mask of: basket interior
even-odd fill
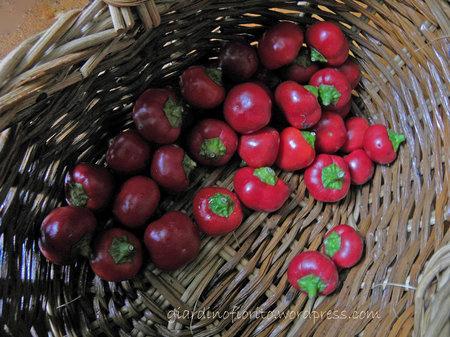
[[[44,93],[33,106],[17,113],[1,136],[1,186],[2,302],[3,317],[9,324],[9,331],[20,331],[25,336],[31,327],[39,337],[51,330],[55,336],[215,336],[296,336],[299,328],[303,335],[371,336],[390,331],[396,322],[411,322],[414,293],[403,287],[395,287],[385,284],[415,285],[426,260],[444,243],[448,227],[448,153],[449,144],[448,72],[444,39],[427,44],[442,26],[428,8],[418,10],[403,3],[319,1],[320,5],[293,1],[183,1],[173,5],[163,17],[161,26],[147,33],[139,32],[136,43],[113,62],[104,61],[90,78],[51,97]],[[361,65],[363,78],[353,100],[352,114],[366,116],[370,121],[386,124],[406,135],[407,142],[392,166],[377,166],[373,181],[360,188],[353,187],[346,199],[334,204],[317,203],[306,191],[302,173],[280,173],[294,193],[278,213],[249,213],[244,223],[235,233],[220,238],[203,238],[201,254],[195,262],[174,273],[161,273],[148,262],[137,278],[128,282],[108,283],[95,278],[85,262],[62,268],[48,264],[39,254],[36,240],[42,218],[63,200],[63,182],[66,171],[79,161],[103,163],[109,140],[122,130],[131,126],[130,114],[135,98],[148,87],[176,86],[180,72],[189,65],[206,62],[214,63],[219,49],[226,41],[242,38],[255,42],[264,29],[279,20],[290,20],[306,25],[319,19],[337,21],[352,42],[350,49]],[[366,247],[363,261],[349,271],[341,274],[341,285],[334,295],[311,302],[288,286],[285,270],[290,259],[301,250],[318,248],[328,225],[346,223],[356,226],[365,237]],[[216,169],[196,169],[190,191],[176,196],[166,196],[159,211],[184,210],[189,213],[194,192],[200,187],[214,184],[231,188],[233,173],[239,164],[237,159],[225,167]],[[286,313],[282,315],[238,319],[234,316],[169,319],[173,309],[194,312],[204,309],[222,313],[239,310]],[[296,317],[296,313],[313,308],[317,311],[339,310],[372,312],[373,317],[351,320],[319,318],[313,320]],[[206,115],[191,109],[186,119],[188,126]],[[106,215],[98,215],[101,225],[110,226],[113,221]],[[219,110],[208,115],[221,115]]]

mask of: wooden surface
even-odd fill
[[[89,0],[0,0],[0,41],[3,41],[0,45],[0,57],[3,57],[7,52],[11,50],[22,41],[26,38],[44,29],[52,23],[58,13],[66,11],[70,9],[83,7]]]

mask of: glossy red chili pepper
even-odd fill
[[[314,161],[315,155],[315,149],[314,145],[315,141],[315,137],[314,133],[307,131],[301,131],[293,127],[287,127],[281,133],[281,138],[279,151],[277,161],[277,166],[282,169],[288,171],[296,171],[307,167]]]
[[[369,181],[373,177],[374,171],[374,165],[372,161],[365,152],[365,151],[361,149],[357,149],[352,152],[346,156],[344,158],[348,165],[351,177],[352,184],[357,185],[362,185]]]
[[[269,127],[266,127],[253,133],[241,136],[239,142],[238,151],[239,155],[246,165],[256,168],[266,166],[271,166],[274,164],[278,154],[280,141],[280,136],[277,130]]]
[[[342,110],[350,102],[351,96],[351,88],[346,76],[335,68],[324,68],[315,73],[310,79],[309,84],[318,88],[319,102],[328,110]]]
[[[376,124],[369,127],[366,131],[364,136],[363,145],[364,150],[372,161],[381,164],[390,164],[397,158],[397,151],[401,143],[406,140],[405,136],[388,129],[383,125],[379,124]]]
[[[353,117],[345,120],[345,125],[347,132],[346,141],[342,147],[342,152],[349,153],[355,150],[363,148],[363,143],[365,132],[369,128],[369,124],[367,120],[363,117]]]
[[[322,153],[329,153],[329,154],[337,152],[341,148],[345,142],[347,133],[343,119],[338,115],[334,113],[330,112],[324,112],[320,120],[315,127],[314,130],[316,134],[316,146],[317,152]]]

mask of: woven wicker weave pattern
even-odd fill
[[[155,1],[162,21],[158,28],[146,31],[134,13],[135,24],[126,34],[117,32],[107,6],[101,1],[94,0],[86,9],[63,14],[49,30],[25,41],[0,64],[0,166],[0,223],[2,248],[1,329],[10,336],[28,336],[30,329],[38,336],[47,336],[49,330],[56,336],[276,336],[353,336],[362,332],[366,336],[449,335],[450,262],[448,221],[450,217],[450,121],[449,24],[450,8],[445,1],[318,1],[320,6],[281,0],[267,1]],[[63,178],[68,168],[78,161],[101,162],[109,141],[116,133],[130,125],[130,113],[134,99],[146,88],[176,82],[181,69],[216,54],[221,44],[241,34],[254,42],[266,27],[283,18],[307,25],[319,18],[338,21],[353,43],[351,49],[361,64],[363,79],[352,107],[355,113],[387,125],[407,135],[407,144],[401,148],[398,160],[389,167],[378,166],[372,183],[353,190],[342,202],[334,204],[317,203],[306,192],[302,174],[282,173],[281,177],[292,187],[291,199],[275,214],[251,213],[236,233],[224,237],[203,239],[201,255],[194,263],[175,273],[162,273],[149,264],[134,281],[109,284],[93,277],[86,262],[62,268],[50,265],[39,254],[36,242],[39,225],[46,213],[61,203]],[[365,237],[366,248],[364,260],[342,276],[342,287],[332,296],[311,301],[289,287],[285,273],[289,260],[301,250],[318,248],[328,225],[348,223],[357,227]],[[200,186],[215,184],[230,187],[237,163],[216,170],[198,169],[192,187],[187,193],[164,201],[161,210],[183,209],[189,212],[193,195]],[[249,318],[232,321],[232,317],[170,320],[168,314],[174,308],[191,311],[207,308],[215,312],[229,311],[236,307],[243,311],[283,312],[285,316]],[[380,318],[357,319],[297,318],[296,313],[313,308],[317,312],[337,311],[378,313]]]

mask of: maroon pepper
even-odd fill
[[[346,141],[342,147],[342,152],[349,153],[355,150],[363,148],[363,142],[365,133],[369,126],[367,119],[360,117],[353,117],[345,120],[345,125],[347,132]]]
[[[356,88],[361,78],[361,73],[359,64],[354,61],[353,59],[349,58],[348,58],[345,63],[338,67],[337,69],[343,73],[347,79],[352,89]]]
[[[158,185],[150,178],[143,176],[136,176],[127,180],[122,186],[114,202],[113,212],[116,218],[124,225],[131,228],[139,227],[147,223],[147,222],[154,213],[160,201],[160,193]]]
[[[113,139],[108,149],[106,156],[106,161],[109,167],[118,172],[128,174],[137,172],[144,169],[149,162],[151,151],[149,146],[137,132],[133,130],[128,130],[121,133]]]
[[[110,174],[108,170],[102,167],[86,163],[80,163],[75,166],[71,172],[68,172],[65,178],[65,188],[66,200],[68,204],[77,207],[86,207],[92,210],[97,210],[105,207],[111,199],[114,188],[114,183],[112,175]]]
[[[322,252],[331,258],[338,268],[350,268],[358,263],[362,256],[364,245],[363,241],[361,237],[354,228],[345,224],[341,224],[332,228],[325,236],[322,248]]]
[[[347,194],[349,190],[351,179],[349,170],[347,164],[343,158],[338,156],[325,154],[319,154],[314,161],[305,171],[304,178],[306,186],[309,192],[316,200],[324,202],[335,202],[344,198]]]
[[[96,240],[93,255],[90,261],[90,265],[94,273],[104,280],[111,282],[118,282],[131,279],[138,273],[142,265],[142,247],[138,238],[130,232],[117,228],[113,228],[103,232]]]
[[[228,162],[236,151],[238,143],[238,138],[235,132],[225,122],[214,119],[205,119],[197,124],[192,130],[188,138],[188,143],[189,149],[195,161],[203,165],[216,166],[222,166]]]
[[[188,189],[190,181],[189,180],[189,176],[192,170],[196,167],[196,163],[187,155],[183,149],[176,145],[164,145],[155,152],[151,165],[151,177],[162,187],[171,192],[182,192]]]
[[[369,181],[373,177],[374,171],[374,165],[372,161],[365,152],[361,149],[357,149],[352,152],[346,156],[344,158],[348,165],[351,177],[352,184],[357,185],[362,185]]]
[[[211,109],[216,107],[221,104],[225,97],[225,90],[222,84],[222,75],[220,70],[215,68],[206,68],[202,66],[191,66],[183,72],[180,78],[180,86],[183,97],[188,103],[195,107],[203,109]]]
[[[317,88],[309,86],[304,87],[293,81],[287,81],[282,83],[276,88],[275,95],[275,99],[278,105],[283,112],[290,125],[300,129],[306,129],[311,127],[317,123],[321,116],[321,108],[317,98]]]
[[[307,294],[311,298],[315,297],[318,295],[327,295],[333,292],[337,288],[339,281],[338,271],[332,260],[322,253],[315,251],[308,251],[297,254],[288,265],[287,276],[290,283],[294,288]]]
[[[198,256],[200,248],[200,239],[198,231],[195,225],[186,214],[178,211],[172,211],[167,213],[159,219],[149,224],[144,235],[144,241],[150,255],[151,259],[155,266],[163,270],[172,271],[182,267],[191,262]]]
[[[322,106],[326,107],[327,110],[342,110],[350,102],[351,96],[351,87],[346,77],[339,71],[333,68],[324,68],[315,73],[311,78],[309,84],[318,88],[319,100]]]
[[[97,221],[93,214],[89,209],[70,206],[56,208],[50,212],[41,224],[41,233],[39,241],[39,246],[41,253],[51,262],[60,265],[64,265],[72,263],[78,255],[88,256],[90,253],[89,245],[97,225]]]
[[[235,175],[233,182],[235,191],[242,203],[247,207],[253,210],[267,212],[273,212],[281,208],[288,198],[290,193],[290,189],[286,183],[277,177],[273,169],[266,167],[256,168],[245,167],[238,170]]]
[[[225,75],[231,80],[237,82],[248,81],[257,71],[259,62],[257,53],[253,47],[247,43],[239,42],[230,42],[223,48],[219,57],[221,67]]]
[[[307,84],[311,77],[320,69],[320,65],[311,61],[310,58],[310,53],[308,49],[303,49],[296,58],[293,63],[284,68],[282,72],[282,75],[285,80],[289,80],[297,82],[301,84]]]
[[[330,112],[324,112],[320,120],[315,127],[314,130],[316,134],[316,148],[319,153],[335,153],[342,147],[346,140],[346,135],[347,133],[343,119],[337,114]]]
[[[310,165],[314,161],[315,155],[315,149],[314,145],[315,141],[315,137],[314,133],[307,131],[301,131],[293,127],[287,127],[281,133],[281,138],[280,147],[277,160],[277,166],[286,171],[294,171],[302,169]]]
[[[270,97],[264,88],[258,84],[249,82],[247,83],[239,84],[230,90],[225,100],[223,113],[226,121],[235,131],[244,134],[252,133],[266,126],[269,122],[271,118],[272,102]]]
[[[379,124],[376,124],[369,127],[366,131],[364,136],[363,145],[364,150],[372,161],[381,164],[390,164],[397,158],[397,151],[401,143],[405,141],[405,136],[388,129],[383,125]]]
[[[135,124],[138,131],[146,140],[160,144],[169,144],[175,142],[178,138],[181,132],[183,109],[172,89],[147,89],[136,101],[132,115]]]
[[[260,40],[258,46],[258,50],[261,62],[268,70],[276,69],[289,64],[293,61],[298,54],[303,42],[304,37],[301,29],[295,23],[287,22],[280,22],[266,31]]]
[[[197,224],[202,231],[209,235],[221,235],[229,233],[239,227],[243,219],[243,214],[240,201],[234,193],[225,188],[219,187],[207,187],[199,190],[194,197],[193,206],[193,213]]]
[[[328,63],[329,66],[341,66],[346,60],[349,53],[349,44],[342,30],[336,25],[327,21],[321,21],[323,22],[318,22],[310,26],[306,31],[306,43],[311,49],[311,60],[314,61]]]
[[[239,155],[246,165],[256,168],[266,166],[271,166],[274,164],[278,154],[280,141],[280,136],[277,130],[269,127],[266,127],[253,133],[241,136],[239,142],[238,151]]]
[[[352,101],[350,100],[345,106],[339,109],[324,109],[323,113],[324,112],[331,112],[337,114],[343,118],[344,118],[349,114],[351,109]]]

